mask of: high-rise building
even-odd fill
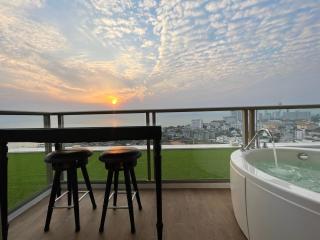
[[[194,129],[202,129],[203,127],[203,120],[201,119],[195,119],[191,121],[191,128]]]
[[[232,116],[226,116],[224,117],[223,118],[223,119],[226,123],[231,124],[235,124],[237,122],[236,117]]]
[[[242,121],[242,112],[240,111],[232,111],[231,113],[231,117],[232,115],[236,120],[237,121],[239,122]]]
[[[284,120],[308,120],[308,122],[311,118],[311,113],[309,112],[296,111],[294,112],[286,111],[288,112],[284,112],[283,117]]]
[[[305,129],[298,129],[296,130],[295,131],[295,136],[296,140],[299,140],[300,141],[304,139],[305,137]]]

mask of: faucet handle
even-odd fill
[[[240,144],[240,149],[243,153],[245,150],[245,145],[244,144]]]

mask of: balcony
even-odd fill
[[[162,132],[163,205],[164,239],[246,239],[238,226],[233,214],[229,185],[229,155],[242,144],[246,144],[253,136],[257,128],[269,126],[276,134],[277,145],[317,145],[317,138],[319,119],[316,118],[320,105],[300,105],[298,106],[275,106],[216,108],[175,109],[131,110],[84,112],[56,112],[52,113],[34,112],[0,112],[0,118],[4,119],[4,123],[13,116],[25,123],[25,127],[37,127],[56,128],[90,126],[105,126],[104,119],[116,117],[118,125],[162,125]],[[41,144],[19,150],[9,146],[9,202],[10,218],[9,239],[85,239],[89,236],[93,239],[103,238],[98,232],[106,171],[96,159],[100,151],[113,145],[134,145],[141,149],[143,154],[136,169],[140,187],[142,190],[143,212],[135,211],[137,234],[130,235],[128,211],[108,211],[106,230],[103,236],[107,239],[155,239],[155,203],[152,146],[152,141],[121,141],[108,143],[79,143],[75,144],[93,149],[95,153],[90,160],[88,167],[90,177],[95,187],[94,191],[98,206],[97,211],[92,211],[86,197],[80,204],[81,233],[74,233],[73,211],[59,210],[54,211],[50,232],[45,234],[43,228],[48,201],[48,195],[52,177],[52,170],[43,163],[44,153],[52,151],[52,144]],[[133,119],[129,124],[122,119]],[[66,148],[76,145],[65,143]],[[108,126],[114,126],[109,120]],[[2,128],[11,127],[4,124]],[[187,128],[184,122],[189,122]]]

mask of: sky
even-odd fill
[[[244,1],[236,0],[209,1],[205,0],[168,0],[164,1],[148,0],[9,0],[0,0],[0,110],[62,111],[128,109],[246,106],[288,104],[320,104],[320,0],[271,0],[267,1],[253,0]]]

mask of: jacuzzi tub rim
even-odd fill
[[[245,172],[247,178],[253,182],[257,183],[271,192],[276,194],[283,198],[287,199],[288,195],[293,198],[292,202],[310,211],[315,212],[320,215],[320,193],[315,192],[298,186],[291,183],[268,174],[260,170],[252,165],[246,161],[245,156],[246,155],[254,151],[265,150],[273,150],[269,148],[267,149],[257,149],[249,150],[245,152],[238,150],[234,151],[231,155],[231,159],[230,163],[237,171],[241,172]],[[280,147],[275,149],[288,150],[309,151],[312,150],[308,148]],[[255,173],[254,173],[247,168],[251,168],[255,170]],[[320,153],[320,150],[319,150],[311,149],[315,151]],[[288,187],[284,187],[285,184]],[[309,207],[304,207],[307,205]]]

